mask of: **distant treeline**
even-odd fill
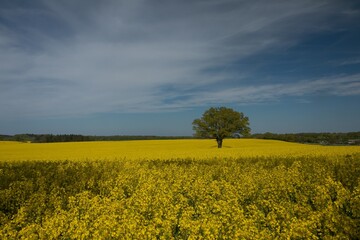
[[[62,134],[58,135],[50,134],[19,134],[15,135],[0,135],[0,141],[14,141],[27,142],[40,143],[63,142],[99,141],[114,141],[137,140],[144,140],[189,139],[194,138],[190,136],[140,136],[119,135],[111,136],[88,136],[72,134]],[[360,132],[336,133],[303,133],[281,134],[268,133],[254,134],[249,137],[251,138],[280,140],[290,142],[331,145],[360,145]]]
[[[114,141],[137,140],[149,140],[172,139],[183,139],[190,138],[192,137],[180,136],[173,137],[171,136],[131,136],[125,135],[103,136],[88,136],[72,134],[62,134],[58,135],[50,134],[17,134],[15,135],[0,135],[0,141],[16,141],[25,142],[40,143],[63,142],[70,142],[93,141]]]
[[[308,143],[328,145],[360,145],[360,132],[336,133],[305,133],[283,134],[279,134],[271,133],[267,132],[262,134],[253,134],[251,138],[263,139],[267,139],[280,140],[289,142]]]

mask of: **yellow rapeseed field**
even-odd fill
[[[243,139],[225,139],[223,148],[218,150],[215,140],[188,140],[151,140],[129,141],[97,142],[46,143],[0,142],[0,161],[21,160],[107,160],[121,159],[134,160],[159,159],[192,159],[235,158],[264,156],[268,157],[277,156],[285,157],[286,156],[338,156],[356,153],[360,153],[360,146],[326,146],[291,143],[273,140]]]
[[[193,140],[160,140],[101,142],[43,143],[0,142],[0,239],[193,239],[354,239],[359,239],[360,233],[360,146],[330,146],[310,145],[268,140],[244,139],[225,139],[223,149],[218,149],[215,140]]]

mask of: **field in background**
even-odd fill
[[[327,155],[325,156],[344,155],[356,153],[360,153],[360,146],[326,146],[301,144],[272,140],[246,139],[225,139],[223,149],[218,149],[215,140],[141,140],[137,141],[89,142],[51,143],[32,143],[10,142],[0,142],[0,161],[23,160],[89,160],[93,159],[102,160],[123,159],[134,160],[157,159],[193,159],[222,158],[236,158],[262,156],[302,156],[307,155],[312,156]]]
[[[0,142],[0,239],[228,239],[357,239],[360,234],[360,146],[332,146],[308,145],[269,140],[243,139],[225,139],[223,149],[217,149],[215,140],[161,140],[110,142],[49,143],[43,144],[8,142]]]

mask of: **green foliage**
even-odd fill
[[[192,239],[357,239],[360,233],[360,154],[334,158],[328,157],[306,157],[218,159],[202,160],[180,159],[132,161],[121,160],[83,161],[36,161],[0,162],[0,239]]]
[[[140,140],[154,140],[177,139],[188,139],[192,137],[186,136],[178,136],[174,137],[170,136],[152,136],[144,135],[146,136],[140,135],[139,136],[133,135],[125,135],[103,136],[87,136],[72,134],[60,134],[56,135],[52,134],[18,134],[13,136],[9,135],[0,135],[0,141],[13,141],[26,142],[41,143],[64,142],[72,142],[95,141],[117,141]]]
[[[283,134],[277,134],[268,132],[263,134],[253,134],[251,138],[264,139],[269,139],[286,141],[290,142],[309,143],[316,143],[326,145],[360,145],[360,132],[336,133],[305,133]]]
[[[203,113],[203,116],[199,119],[195,119],[192,124],[193,124],[193,129],[196,137],[215,138],[218,142],[218,147],[221,147],[222,140],[227,137],[229,137],[236,133],[246,136],[250,135],[249,120],[242,112],[233,111],[233,109],[224,107],[220,107],[216,108],[212,107]]]

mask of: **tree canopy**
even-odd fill
[[[211,138],[215,138],[218,144],[218,148],[222,148],[222,142],[224,138],[232,136],[234,134],[240,134],[246,136],[250,134],[249,118],[245,116],[242,112],[238,112],[230,108],[222,107],[212,107],[203,113],[202,117],[193,121],[193,128],[196,137]]]

